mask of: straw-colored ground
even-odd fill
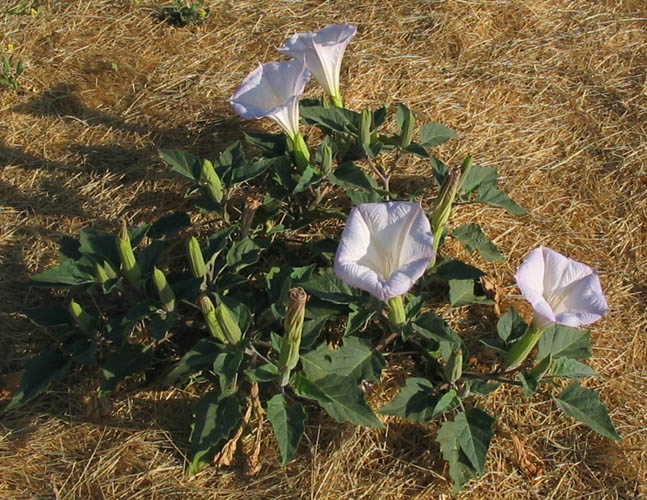
[[[205,27],[176,29],[153,20],[148,2],[93,0],[42,0],[36,17],[0,14],[2,47],[12,44],[25,65],[24,92],[0,91],[0,374],[3,385],[48,338],[16,311],[46,299],[46,293],[23,288],[19,282],[54,262],[57,238],[86,226],[113,228],[120,215],[137,224],[183,205],[183,187],[158,160],[157,148],[176,148],[213,156],[246,127],[270,126],[240,122],[225,101],[255,64],[280,57],[274,49],[293,32],[314,30],[337,20],[358,24],[358,34],[347,50],[342,77],[347,105],[356,109],[388,101],[409,103],[421,121],[439,121],[460,132],[461,138],[439,149],[438,154],[454,164],[471,152],[479,163],[498,167],[504,189],[530,212],[518,217],[497,209],[466,207],[457,212],[458,219],[480,221],[509,260],[484,266],[514,304],[520,305],[511,274],[527,252],[542,243],[598,269],[611,307],[609,316],[591,328],[596,350],[590,364],[603,376],[586,384],[599,390],[624,441],[618,445],[558,414],[550,401],[538,396],[527,402],[516,391],[500,390],[488,400],[487,410],[498,417],[497,435],[489,453],[488,474],[469,484],[461,499],[647,499],[647,162],[647,7],[644,0],[338,1],[208,1],[213,13]],[[186,479],[184,454],[193,395],[180,391],[136,393],[115,398],[112,408],[90,411],[84,397],[92,386],[79,379],[58,385],[27,408],[0,419],[0,499],[407,499],[449,498],[450,487],[433,428],[390,419],[386,430],[369,430],[338,424],[324,417],[311,419],[296,460],[282,470],[269,426],[263,436],[260,474],[246,476],[243,464]],[[430,196],[429,167],[420,160],[405,163],[399,179],[423,198]],[[373,401],[376,405],[394,393],[399,372],[390,370]],[[0,10],[19,2],[2,0]],[[447,319],[461,312],[444,310]]]

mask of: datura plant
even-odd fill
[[[620,440],[598,394],[578,381],[598,374],[582,361],[592,356],[591,335],[584,327],[604,317],[608,309],[598,275],[589,267],[542,246],[531,251],[516,273],[517,287],[535,312],[528,322],[511,307],[499,318],[480,282],[484,272],[451,256],[443,243],[452,237],[478,258],[496,265],[505,258],[478,223],[452,224],[453,207],[486,204],[519,216],[526,211],[499,189],[496,168],[476,164],[470,155],[461,164],[445,165],[432,149],[459,135],[439,123],[422,123],[405,104],[355,110],[341,97],[340,72],[344,51],[356,33],[355,26],[343,24],[292,36],[279,51],[292,59],[261,64],[247,75],[229,101],[236,113],[248,121],[269,118],[280,127],[273,132],[242,131],[242,138],[206,159],[184,151],[161,150],[162,161],[187,181],[186,202],[207,217],[201,226],[192,227],[188,213],[176,210],[151,223],[133,227],[124,220],[107,232],[89,228],[61,240],[58,264],[31,277],[30,286],[63,289],[50,300],[23,312],[32,322],[53,332],[51,345],[27,363],[19,390],[4,411],[16,410],[71,372],[96,380],[97,397],[118,397],[140,387],[151,390],[190,385],[196,398],[187,450],[190,475],[211,463],[221,464],[220,451],[235,449],[240,436],[269,419],[284,464],[309,450],[301,443],[309,413],[325,411],[334,421],[379,428],[403,419],[439,426],[436,441],[457,490],[484,471],[496,418],[481,408],[481,400],[505,384],[524,398],[552,399],[561,411],[608,438]],[[377,410],[367,387],[379,388],[388,360],[398,356],[413,358],[398,395]],[[467,314],[475,307],[492,332],[456,331],[442,316],[449,306]],[[418,192],[406,192],[398,180],[400,159],[413,154],[429,174],[420,180]],[[323,88],[320,99],[301,98],[311,73]]]

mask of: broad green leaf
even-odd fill
[[[353,309],[349,315],[344,334],[344,336],[348,336],[356,332],[364,329],[368,323],[368,322],[376,313],[376,311],[365,308],[356,308],[358,309]]]
[[[599,373],[588,366],[573,359],[567,358],[558,358],[556,361],[551,374],[552,377],[561,377],[569,379],[576,379],[599,376]]]
[[[307,291],[313,295],[330,302],[342,304],[352,303],[356,301],[356,292],[336,275],[332,269],[327,269],[312,276],[310,280],[302,283],[302,287]]]
[[[318,125],[333,131],[345,133],[349,133],[356,136],[358,132],[359,125],[361,121],[361,114],[344,108],[334,107],[325,108],[321,106],[306,106],[302,103],[300,107],[300,116],[307,124],[314,125]]]
[[[369,191],[373,191],[379,188],[378,187],[377,182],[365,172],[365,170],[357,166],[350,160],[339,165],[335,171],[328,176],[331,183],[338,185],[345,189],[355,189],[357,188]]]
[[[119,267],[120,261],[117,249],[117,245],[115,236],[91,228],[87,228],[79,231],[79,237],[80,245],[79,250],[82,254],[95,256],[107,261],[117,270]],[[134,249],[138,242],[133,242],[131,236],[131,242]]]
[[[508,343],[514,342],[523,336],[527,328],[527,325],[522,318],[513,307],[510,307],[506,313],[497,321],[497,332],[499,337],[504,341]]]
[[[423,146],[415,142],[410,143],[407,147],[403,148],[403,151],[414,154],[423,158],[429,158],[430,156],[424,148]]]
[[[405,385],[397,396],[378,411],[381,414],[395,416],[405,418],[409,420],[424,423],[429,422],[438,416],[457,407],[459,405],[456,391],[452,389],[439,398],[436,394],[433,384],[427,379],[415,377],[407,378]]]
[[[139,251],[136,258],[143,274],[146,275],[152,273],[154,267],[158,262],[163,253],[166,243],[164,240],[160,240],[158,239]]]
[[[309,187],[318,183],[323,179],[323,175],[317,169],[312,167],[313,166],[308,165],[303,173],[300,177],[297,184],[292,191],[293,195],[301,192],[305,190]]]
[[[532,397],[537,391],[539,386],[538,381],[534,376],[526,372],[520,372],[519,377],[522,384],[522,390],[525,397],[528,398]]]
[[[493,167],[485,167],[473,165],[467,176],[462,180],[461,191],[463,194],[467,194],[475,190],[481,186],[487,186],[492,185],[496,186],[498,179],[497,170]]]
[[[235,185],[250,180],[260,175],[269,169],[274,168],[278,165],[287,165],[290,161],[288,157],[282,156],[271,158],[258,158],[232,169],[230,184]]]
[[[140,373],[149,367],[153,359],[153,352],[151,348],[138,344],[124,343],[116,352],[111,355],[105,363],[101,366],[102,378],[100,385],[98,396],[102,397],[114,391],[119,383],[127,378]]]
[[[23,312],[31,322],[40,327],[47,328],[64,325],[69,325],[73,323],[73,321],[67,309],[54,305],[44,305],[23,310]]]
[[[347,189],[346,193],[350,200],[352,205],[357,205],[365,203],[374,203],[383,201],[383,197],[380,193],[376,191],[360,190]]]
[[[266,157],[283,156],[287,150],[287,143],[285,134],[276,134],[252,132],[244,132],[244,136],[247,143],[253,146],[255,146],[261,149]]]
[[[470,381],[469,386],[471,392],[482,395],[486,395],[491,393],[495,391],[499,388],[501,384],[496,382],[488,382],[484,380],[475,379]]]
[[[421,130],[420,135],[420,144],[426,147],[432,147],[440,145],[446,142],[452,138],[458,137],[457,133],[442,124],[432,122],[424,125]]]
[[[415,332],[428,339],[436,341],[440,346],[442,355],[444,359],[449,359],[452,352],[460,348],[462,343],[461,339],[451,327],[433,312],[427,312],[417,318],[412,325]]]
[[[437,264],[433,270],[435,277],[446,281],[453,280],[471,280],[478,279],[486,274],[477,268],[455,259],[444,259]]]
[[[263,239],[253,239],[249,237],[244,238],[244,239],[234,242],[227,253],[226,260],[227,265],[236,272],[243,268],[256,263],[259,259],[261,254],[268,246],[267,240]]]
[[[472,280],[449,280],[449,297],[452,307],[458,307],[475,303],[480,304],[493,304],[493,301],[484,296],[478,296],[474,294],[475,282]]]
[[[285,466],[292,458],[297,449],[305,428],[305,422],[307,415],[303,406],[298,402],[292,405],[288,405],[283,394],[277,394],[268,401],[267,408],[267,417],[271,424],[280,449],[282,460],[282,465]]]
[[[167,313],[158,311],[157,314],[153,315],[150,322],[150,328],[152,337],[156,340],[159,341],[163,339],[174,324],[181,318],[180,315],[175,312]]]
[[[24,373],[21,379],[19,389],[8,405],[5,410],[8,411],[22,406],[47,389],[51,383],[60,380],[64,375],[70,365],[70,361],[69,357],[59,352],[45,351],[35,358],[31,360],[26,364]]]
[[[581,387],[576,381],[558,395],[554,399],[559,408],[568,416],[575,418],[600,434],[615,441],[621,441],[621,437],[617,433],[604,405],[600,400],[600,394],[596,391]]]
[[[476,201],[497,207],[503,208],[514,214],[522,215],[528,213],[525,209],[519,205],[506,194],[497,187],[493,185],[486,186],[481,186],[478,191]]]
[[[194,420],[191,427],[189,459],[190,463],[188,472],[191,476],[196,473],[204,466],[209,464],[213,458],[223,447],[232,436],[235,429],[240,425],[242,418],[239,401],[235,395],[223,395],[213,391],[206,394],[196,405],[194,411]]]
[[[196,182],[200,180],[201,166],[201,162],[198,157],[189,153],[171,150],[160,150],[159,152],[162,159],[172,167],[172,171],[177,173],[182,176]]]
[[[33,276],[28,285],[35,286],[78,286],[95,282],[95,276],[92,274],[80,268],[76,262],[70,259],[64,259],[57,265]]]
[[[220,380],[221,391],[224,393],[230,392],[230,386],[238,372],[238,371],[243,360],[243,352],[242,348],[219,353],[213,363],[213,371],[219,376]]]
[[[269,363],[257,367],[253,369],[245,370],[245,373],[252,382],[267,382],[275,380],[279,377],[280,373],[278,368],[274,365]]]
[[[354,379],[336,374],[329,375],[317,381],[316,383],[297,373],[293,378],[293,386],[295,391],[299,396],[315,400],[334,419],[339,422],[348,422],[358,425],[381,428],[385,427],[371,410],[366,402],[364,394]]]
[[[454,422],[445,422],[438,433],[436,440],[440,445],[443,456],[450,464],[450,475],[455,484],[454,491],[459,491],[468,480],[484,473],[487,452],[493,434],[492,430],[495,419],[478,408],[472,408],[456,415]]]
[[[148,235],[151,238],[156,239],[175,234],[191,225],[190,217],[185,212],[175,211],[176,212],[171,212],[161,217],[151,225]]]
[[[468,252],[476,251],[487,261],[501,261],[505,260],[494,243],[488,237],[482,230],[478,224],[472,223],[461,225],[452,233],[455,238],[462,242]]]
[[[583,330],[556,324],[545,330],[540,338],[538,345],[538,352],[537,359],[541,360],[551,354],[554,359],[563,358],[584,359],[592,356],[592,348],[589,330]]]
[[[318,317],[304,321],[300,349],[303,351],[309,350],[316,342],[321,334],[322,330],[329,318],[326,316]]]
[[[335,350],[330,349],[325,343],[314,350],[301,355],[301,363],[307,378],[316,383],[331,374],[341,375],[353,380],[356,385],[360,384],[362,380],[379,381],[381,372],[386,366],[384,359],[379,352],[373,350],[369,340],[347,335],[343,340],[342,346]]]

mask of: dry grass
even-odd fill
[[[88,225],[110,229],[120,215],[136,224],[183,205],[182,186],[162,166],[155,151],[163,146],[213,155],[251,124],[238,121],[225,101],[256,62],[278,58],[274,49],[292,32],[313,30],[335,21],[354,22],[360,29],[345,59],[343,78],[347,104],[355,108],[389,101],[409,103],[421,120],[437,120],[459,131],[462,137],[441,148],[442,157],[453,163],[472,152],[480,163],[498,167],[505,190],[530,211],[520,218],[492,208],[461,208],[457,218],[480,221],[508,258],[506,263],[485,266],[512,302],[518,303],[511,275],[525,253],[542,243],[599,269],[612,313],[592,329],[596,352],[591,363],[603,376],[586,384],[600,390],[624,441],[617,445],[557,414],[552,404],[540,397],[522,403],[517,392],[501,390],[488,400],[486,409],[499,417],[499,429],[489,454],[488,473],[457,497],[467,499],[647,499],[647,310],[647,80],[647,9],[643,0],[375,1],[208,1],[213,13],[205,27],[178,30],[154,22],[145,3],[98,0],[44,0],[38,17],[2,16],[2,44],[14,44],[17,56],[25,62],[24,93],[0,92],[0,291],[0,375],[19,370],[45,338],[16,311],[45,299],[42,293],[24,290],[18,283],[54,262],[57,238]],[[434,436],[436,429],[391,419],[383,432],[337,424],[325,418],[311,420],[296,460],[284,469],[277,466],[277,451],[269,431],[265,432],[261,474],[247,478],[241,468],[204,472],[192,480],[182,476],[192,394],[176,391],[133,395],[116,400],[112,409],[87,415],[82,399],[88,385],[82,380],[57,387],[26,409],[0,420],[0,499],[206,499],[267,498],[356,499],[449,498],[450,487]],[[398,181],[423,197],[431,193],[427,164],[411,159]],[[512,437],[519,437],[527,461],[538,467],[533,478],[523,476]],[[397,388],[391,371],[373,401],[386,400]]]

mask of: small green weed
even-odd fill
[[[18,81],[19,76],[23,73],[24,67],[22,61],[17,61],[14,66],[14,56],[3,54],[1,58],[2,69],[0,73],[0,85],[14,90],[18,90],[21,87]]]
[[[160,21],[164,21],[176,27],[182,27],[188,25],[193,26],[205,22],[209,13],[209,8],[203,6],[204,1],[192,2],[185,0],[176,0],[175,5],[166,5],[157,7],[155,15]]]

